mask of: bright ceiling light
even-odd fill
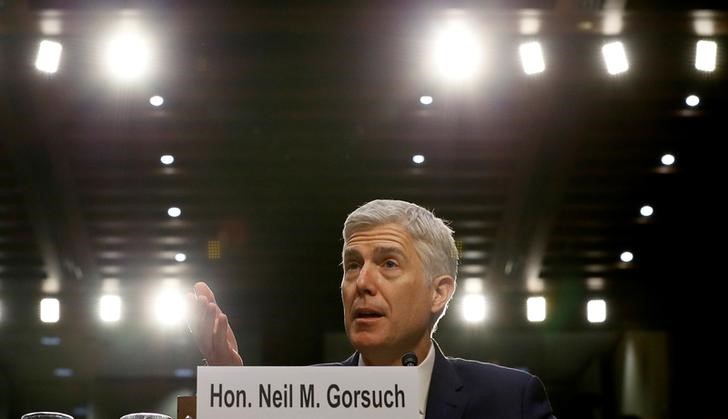
[[[421,96],[419,100],[421,104],[425,105],[429,105],[433,103],[433,98],[434,97],[425,95],[426,96]]]
[[[702,40],[697,42],[696,46],[695,67],[697,70],[709,72],[714,71],[716,67],[717,47],[717,43],[713,41],[708,41]]]
[[[99,315],[100,319],[104,322],[118,322],[121,318],[121,312],[122,302],[120,297],[116,295],[103,295],[99,301]]]
[[[170,207],[167,212],[169,216],[175,218],[180,216],[181,214],[181,209],[177,207]]]
[[[623,43],[618,41],[605,44],[602,48],[602,53],[609,75],[615,75],[625,72],[629,69],[629,65]]]
[[[171,165],[174,161],[174,157],[171,155],[162,155],[160,158],[161,163],[165,165]]]
[[[40,318],[41,322],[46,323],[57,323],[60,319],[60,303],[58,299],[54,298],[43,298],[40,303]]]
[[[436,35],[433,53],[433,58],[436,71],[447,80],[455,82],[464,81],[472,78],[477,74],[481,61],[481,46],[477,34],[472,31],[464,22],[451,22]]]
[[[539,42],[534,41],[521,44],[519,50],[522,65],[524,73],[528,75],[537,74],[543,72],[545,69],[545,63],[541,46]]]
[[[417,154],[419,155],[415,155],[412,157],[412,161],[416,164],[420,164],[424,163],[425,159],[426,158],[422,155]]]
[[[661,157],[661,163],[666,166],[669,166],[674,164],[676,160],[674,156],[671,154],[666,154]]]
[[[700,102],[700,100],[698,96],[694,95],[690,95],[686,97],[685,102],[688,106],[693,107],[697,106]]]
[[[175,256],[175,260],[178,262],[184,262],[186,259],[186,255],[183,253],[177,253]]]
[[[632,252],[627,251],[620,253],[620,260],[623,262],[628,263],[633,261],[634,260],[634,256]]]
[[[606,301],[602,299],[588,301],[587,306],[587,320],[591,323],[603,323],[606,319],[607,314],[607,310]]]
[[[484,321],[486,317],[486,300],[484,296],[479,294],[467,294],[463,299],[462,308],[462,312],[464,320],[469,323],[476,323]]]
[[[648,217],[654,214],[654,208],[649,205],[645,205],[640,208],[640,214],[643,216]]]
[[[154,95],[156,96],[152,96],[149,100],[149,103],[153,106],[157,107],[161,106],[164,102],[164,98],[158,95]]]
[[[58,42],[42,40],[39,45],[37,57],[35,62],[35,66],[39,71],[51,74],[55,73],[58,71],[62,50],[62,45]]]
[[[546,299],[543,297],[529,297],[527,300],[527,318],[529,322],[541,322],[545,320],[546,316]]]
[[[147,41],[138,33],[134,31],[129,30],[114,35],[108,43],[106,47],[106,61],[107,67],[111,74],[116,78],[123,81],[129,81],[138,79],[149,72],[151,52]]]
[[[171,286],[165,286],[158,294],[154,303],[154,311],[155,317],[158,323],[164,326],[174,326],[183,322],[186,317],[186,304],[183,295],[177,287]]]

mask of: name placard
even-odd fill
[[[197,419],[242,419],[246,418],[289,419],[311,418],[322,419],[332,418],[361,419],[419,419],[420,395],[417,368],[404,367],[197,367]]]

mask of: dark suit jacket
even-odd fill
[[[555,419],[543,385],[537,377],[522,371],[487,363],[456,358],[445,357],[438,345],[435,343],[435,360],[428,395],[426,419]],[[358,366],[359,353],[356,353],[338,365],[351,366]]]

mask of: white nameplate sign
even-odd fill
[[[237,419],[250,418],[273,419],[329,418],[364,419],[419,419],[420,395],[417,368],[409,367],[313,367],[197,367],[197,419]]]

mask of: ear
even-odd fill
[[[431,309],[432,313],[440,313],[446,307],[455,290],[455,279],[448,275],[445,275],[434,278],[432,281],[432,302]]]

